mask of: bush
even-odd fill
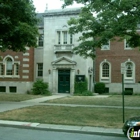
[[[75,81],[74,92],[80,94],[81,94],[85,91],[87,91],[87,84],[88,84],[86,79],[84,82],[76,82],[76,79]]]
[[[50,95],[51,94],[48,90],[48,83],[43,82],[43,80],[36,80],[38,81],[34,82],[32,90],[33,92],[33,94],[37,95],[41,95],[39,94],[44,95]]]
[[[133,93],[134,92],[130,90],[126,90],[125,92],[124,90],[124,95],[132,95]]]
[[[105,83],[98,82],[100,83],[96,83],[95,86],[95,93],[97,93],[101,94],[105,92]]]

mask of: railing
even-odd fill
[[[73,46],[73,44],[63,44],[65,45],[57,44],[59,45],[54,45],[54,50],[55,54],[57,52],[72,52]]]

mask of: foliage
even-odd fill
[[[95,86],[95,92],[101,94],[105,92],[105,83],[99,82],[100,83],[96,83]]]
[[[124,90],[124,95],[132,95],[133,93],[134,92],[130,90],[126,90],[125,92]]]
[[[32,0],[10,0],[12,1],[6,0],[0,0],[0,23],[0,46],[2,46],[0,49],[0,50],[4,51],[8,49],[15,51],[25,51],[25,46],[32,47],[36,47],[37,38],[38,34],[37,22],[38,22],[36,17],[35,8],[34,8]]]
[[[74,89],[75,87],[74,91],[75,89],[75,93],[81,94],[86,91],[87,91],[87,87],[88,83],[87,84],[87,79],[83,82],[76,82],[76,78],[75,80],[75,84]]]
[[[43,80],[36,80],[38,81],[34,82],[32,90],[33,94],[37,95],[42,94],[40,95],[44,94],[42,95],[46,94],[44,95],[50,95],[50,92],[48,90],[48,83],[43,82]]]
[[[140,34],[137,33],[137,27],[139,23],[140,25],[140,17],[139,19],[140,11],[140,0],[64,0],[64,4],[63,7],[65,7],[74,3],[75,2],[84,4],[84,5],[81,9],[80,13],[79,18],[72,18],[67,22],[70,26],[70,33],[75,34],[80,32],[82,34],[79,38],[79,40],[80,44],[76,47],[74,48],[74,52],[85,57],[90,57],[94,60],[95,55],[94,51],[96,47],[100,47],[103,45],[101,44],[106,44],[110,39],[114,40],[116,36],[121,38],[119,40],[126,39],[130,46],[132,47],[136,47],[140,46]]]

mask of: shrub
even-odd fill
[[[85,91],[87,91],[87,84],[88,84],[86,79],[84,82],[76,82],[76,81],[75,79],[75,84],[74,89],[75,93],[81,94]]]
[[[105,83],[99,82],[100,83],[96,83],[95,86],[95,92],[101,94],[105,92]]]
[[[126,90],[125,92],[124,90],[124,95],[132,95],[133,93],[134,92],[130,90]]]
[[[43,80],[36,80],[38,81],[34,82],[32,90],[33,92],[33,94],[38,95],[40,94],[45,95],[43,94],[47,95],[50,95],[51,94],[48,90],[48,83],[43,82]]]

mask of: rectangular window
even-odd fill
[[[70,44],[73,44],[73,36],[74,35],[70,34]]]
[[[63,44],[67,44],[67,31],[63,31]]]
[[[6,92],[6,87],[4,86],[0,86],[0,92]]]
[[[38,69],[37,76],[42,77],[43,75],[43,63],[38,63]]]
[[[3,64],[0,64],[0,75],[3,75]]]
[[[59,31],[57,31],[57,36],[58,44],[61,44],[61,32]]]
[[[20,65],[16,64],[14,66],[15,75],[19,75],[19,66]]]
[[[16,93],[17,91],[17,87],[9,87],[9,91],[13,93]]]
[[[129,50],[131,50],[132,49],[126,39],[125,38],[124,45],[124,49]]]
[[[39,47],[43,47],[44,35],[42,34],[40,34],[38,44]]]
[[[107,43],[102,45],[101,48],[101,50],[109,50],[110,48],[110,41],[107,41]]]

